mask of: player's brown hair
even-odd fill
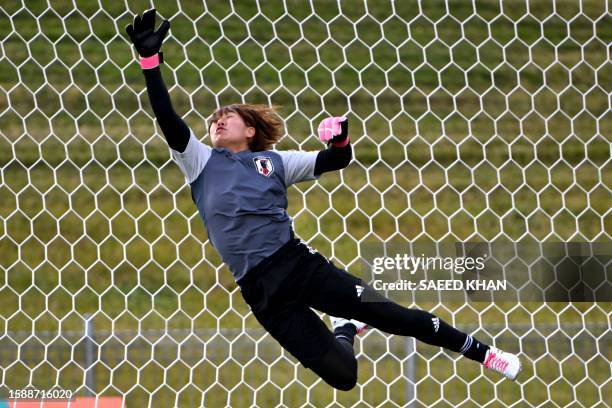
[[[271,149],[273,145],[280,140],[284,132],[284,126],[283,122],[276,112],[276,107],[259,104],[230,104],[232,105],[222,106],[214,112],[209,122],[208,128],[222,116],[230,112],[238,114],[243,120],[247,126],[255,128],[255,134],[249,144],[250,151],[261,151]]]

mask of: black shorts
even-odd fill
[[[298,238],[292,238],[274,253],[249,271],[237,282],[244,298],[257,320],[281,345],[304,365],[308,367],[327,352],[336,340],[329,328],[310,307],[327,312],[334,311],[336,316],[346,317],[360,300],[356,293],[355,285],[363,285],[362,280],[337,267]]]

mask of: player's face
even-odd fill
[[[248,148],[249,138],[253,137],[255,129],[246,125],[239,114],[232,112],[228,112],[220,117],[217,121],[213,122],[210,127],[210,133],[213,145],[217,147],[237,148],[241,150]]]

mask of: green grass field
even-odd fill
[[[314,13],[305,1],[278,1],[199,4],[193,1],[155,3],[161,15],[172,18],[171,38],[164,43],[164,76],[175,106],[193,130],[207,142],[205,119],[217,106],[238,101],[278,104],[288,133],[277,149],[317,150],[316,126],[324,116],[348,113],[355,158],[347,169],[289,189],[289,207],[298,235],[351,272],[361,274],[357,257],[364,242],[386,240],[514,240],[578,241],[609,240],[612,173],[610,157],[612,66],[607,57],[612,31],[605,1],[540,1],[529,4],[529,16],[524,2],[504,2],[504,11],[496,1],[458,2],[437,2],[345,2],[341,13],[333,2],[314,1]],[[125,395],[130,406],[158,400],[188,406],[202,397],[206,406],[285,403],[291,407],[308,401],[318,407],[334,401],[331,390],[310,372],[277,359],[281,351],[249,313],[230,274],[209,242],[181,173],[171,160],[151,111],[135,55],[123,31],[132,14],[150,7],[146,1],[110,2],[87,0],[55,2],[49,11],[46,2],[4,0],[0,6],[0,240],[0,328],[11,334],[0,338],[1,365],[5,386],[13,389],[28,383],[31,370],[44,360],[40,341],[28,337],[34,332],[61,351],[72,345],[81,357],[82,313],[93,314],[105,362],[96,364],[96,392]],[[543,340],[531,332],[519,333],[541,347],[530,356],[526,342],[520,344],[537,369],[516,397],[535,405],[548,401],[595,406],[608,389],[610,336],[597,339],[601,351],[585,364],[564,347],[587,343],[569,334],[571,325],[609,325],[610,305],[527,305],[514,310],[512,306],[424,304],[447,320],[482,331],[499,324],[569,327]],[[519,387],[482,378],[478,367],[443,357],[426,361],[437,350],[418,345],[417,394],[423,406],[480,406],[495,402],[494,394],[515,394]],[[388,398],[402,405],[406,400],[404,338],[392,338],[388,347],[380,333],[371,332],[363,342],[360,377],[364,392],[336,393],[340,406],[360,401],[379,406]],[[33,380],[40,388],[56,382],[75,389],[82,385],[83,369],[58,357],[34,369]],[[175,362],[179,347],[165,341],[150,347],[135,330],[202,330],[185,344],[183,363]],[[500,330],[496,339],[518,349],[515,332]],[[238,331],[231,345],[216,333],[217,329]],[[16,364],[18,346],[38,352]],[[135,355],[118,341],[121,332],[134,344]],[[255,361],[253,341],[245,332],[262,341]],[[44,336],[48,333],[75,333],[64,339]],[[212,352],[201,357],[203,342]]]

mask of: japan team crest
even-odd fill
[[[268,177],[273,173],[274,169],[272,161],[270,157],[264,156],[258,156],[253,158],[257,171],[261,174],[267,177]]]

